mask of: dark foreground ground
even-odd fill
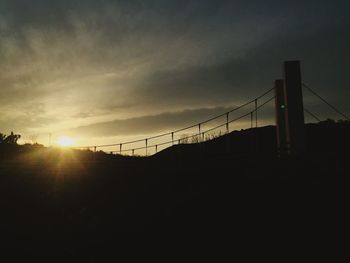
[[[30,146],[2,146],[0,166],[0,202],[1,206],[0,229],[3,243],[2,250],[18,255],[51,257],[62,256],[71,258],[89,255],[89,261],[97,261],[107,252],[116,251],[118,238],[141,232],[146,233],[148,237],[161,236],[173,239],[178,238],[184,242],[193,239],[204,239],[212,235],[211,241],[228,239],[246,242],[259,238],[266,240],[273,236],[280,241],[299,233],[324,236],[327,232],[342,233],[348,224],[349,153],[349,124],[308,125],[309,152],[304,156],[297,159],[276,159],[274,151],[274,127],[261,128],[252,138],[252,131],[243,131],[230,134],[215,141],[197,145],[180,145],[149,158],[128,158],[97,153],[50,149]]]

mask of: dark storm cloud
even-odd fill
[[[349,26],[345,24],[335,30],[330,28],[316,31],[300,36],[295,32],[286,34],[282,33],[269,41],[249,52],[244,57],[227,61],[214,65],[196,67],[189,69],[162,70],[154,71],[143,84],[145,93],[151,93],[153,99],[169,98],[182,100],[186,98],[196,98],[200,100],[207,98],[219,103],[228,98],[252,96],[257,92],[272,87],[274,79],[282,77],[282,58],[302,60],[303,73],[305,82],[313,83],[314,87],[321,88],[331,96],[338,100],[344,98],[344,92],[349,95],[350,90],[344,88],[344,83],[350,84],[350,76],[347,72],[350,55],[350,43]]]
[[[31,1],[11,0],[0,0],[0,83],[2,94],[0,98],[0,111],[11,112],[11,120],[17,120],[17,128],[24,130],[44,126],[51,130],[63,126],[68,128],[91,125],[117,119],[134,119],[138,116],[154,116],[163,112],[235,104],[251,98],[271,87],[274,80],[281,77],[281,62],[292,58],[302,60],[304,80],[327,97],[339,104],[340,108],[350,112],[348,103],[350,79],[346,69],[349,58],[349,20],[348,12],[350,5],[347,1],[204,1],[170,1],[152,0],[148,1],[38,0]],[[10,129],[11,121],[2,115],[0,125]],[[40,105],[40,111],[25,111],[33,105]],[[181,114],[184,123],[190,119]],[[137,127],[123,123],[131,129]],[[26,122],[26,120],[43,120],[39,121]]]

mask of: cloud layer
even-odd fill
[[[78,130],[82,127],[94,127],[94,136],[114,135],[121,135],[121,130],[113,126],[97,129],[116,120],[130,122],[157,115],[180,112],[178,123],[186,123],[193,118],[187,110],[223,107],[238,104],[255,96],[272,86],[274,79],[281,77],[281,62],[290,59],[302,59],[304,80],[345,110],[350,111],[348,103],[350,78],[346,71],[350,56],[348,47],[350,43],[349,30],[350,20],[346,11],[349,7],[348,1],[339,1],[335,4],[328,1],[310,1],[306,4],[286,1],[220,1],[43,1],[0,1],[0,85],[1,89],[0,104],[0,127],[4,131],[16,130],[21,133],[52,132],[64,129]],[[125,125],[129,129],[142,129],[135,124],[118,123],[118,127]],[[158,120],[152,126],[161,128],[162,121]]]

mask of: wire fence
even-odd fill
[[[144,155],[148,156],[170,146],[177,144],[182,144],[190,142],[195,143],[203,142],[207,140],[221,136],[230,132],[230,125],[235,122],[237,122],[249,116],[250,118],[250,124],[251,128],[258,127],[258,111],[270,102],[276,97],[274,96],[265,99],[275,88],[271,88],[257,97],[245,103],[226,112],[192,125],[172,131],[140,139],[110,144],[84,146],[74,147],[74,149],[84,149],[96,151],[100,149],[106,149],[114,147],[118,149],[112,149],[107,152],[114,154],[126,154],[133,155],[142,150],[144,151]],[[254,108],[245,112],[237,117],[233,117],[233,113],[249,107],[253,106]],[[219,135],[213,135],[209,134],[219,129]],[[191,132],[194,134],[188,135],[182,133],[187,131],[187,132]],[[215,127],[205,128],[205,126],[211,124]],[[225,118],[225,120],[220,122],[220,118]],[[166,141],[158,141],[163,138]],[[214,126],[215,122],[220,123]],[[223,128],[225,132],[221,132]],[[255,119],[255,127],[254,124],[254,117]],[[263,102],[259,103],[261,99]]]
[[[310,88],[307,84],[303,83],[302,84],[303,88],[305,89],[320,100],[324,103],[336,113],[344,118],[349,121],[350,119],[346,114],[341,111],[336,107],[321,96],[314,90]],[[316,120],[319,121],[321,121],[321,117],[320,119],[316,114],[312,112],[308,109],[304,109],[307,114],[308,114]]]
[[[274,91],[274,87],[263,93],[259,96],[239,106],[235,107],[230,110],[200,122],[175,130],[139,139],[109,144],[94,145],[71,147],[74,149],[91,150],[95,151],[102,150],[113,154],[138,155],[150,155],[176,144],[194,143],[198,143],[210,140],[221,136],[230,132],[232,124],[241,121],[249,117],[251,118],[245,122],[250,122],[250,128],[258,127],[258,111],[275,98],[275,95],[266,99],[268,95]],[[329,102],[306,84],[302,83],[303,88],[312,95],[316,97],[348,122],[350,119],[347,115]],[[324,120],[312,109],[304,107],[304,112],[317,122]],[[34,134],[27,137],[32,143],[36,142],[40,134]],[[45,134],[51,146],[52,133]],[[242,112],[240,110],[245,111],[237,116],[234,115]]]

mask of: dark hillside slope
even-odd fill
[[[276,232],[297,231],[306,224],[325,231],[331,221],[332,231],[342,227],[347,218],[346,204],[349,178],[348,166],[349,158],[349,123],[325,123],[316,125],[307,125],[309,154],[302,158],[290,160],[280,160],[275,157],[275,141],[274,126],[231,133],[223,137],[201,144],[175,146],[149,158],[131,158],[91,152],[48,149],[43,147],[1,145],[0,178],[0,201],[1,206],[0,229],[3,241],[18,253],[43,256],[57,255],[74,256],[88,255],[96,261],[102,254],[115,248],[115,241],[119,234],[146,231],[151,234],[162,233],[171,236],[177,235],[184,239],[191,236],[202,237],[212,234],[223,237],[232,233],[241,238],[256,236],[265,231],[264,236]]]
[[[219,156],[247,157],[255,155],[274,158],[276,155],[276,130],[275,126],[268,126],[255,129],[250,129],[239,131],[235,131],[207,142],[196,144],[183,144],[170,147],[155,155],[160,158],[172,157],[176,156],[185,158],[197,156],[209,156],[216,158]],[[312,154],[320,154],[324,153],[328,154],[347,155],[350,148],[350,122],[343,122],[337,123],[330,121],[327,121],[316,124],[306,124],[307,150],[307,155]]]

